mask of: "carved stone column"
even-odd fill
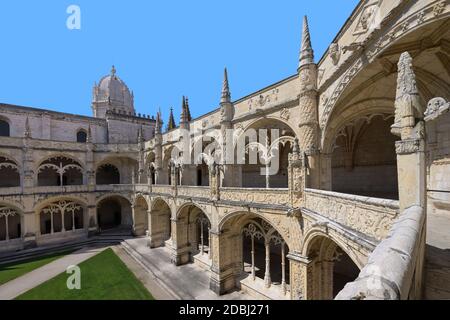
[[[84,181],[88,186],[90,192],[94,191],[96,182],[95,179],[95,174],[94,153],[94,146],[92,142],[91,143],[91,138],[90,138],[86,140],[86,165],[85,170]],[[89,127],[88,136],[92,135],[90,133],[90,129]]]
[[[290,267],[290,291],[292,300],[309,300],[313,299],[313,291],[312,284],[313,286],[312,275],[312,266],[311,262],[308,258],[303,256],[296,252],[290,252],[287,257],[289,259]]]
[[[177,173],[178,169],[176,165],[174,163],[170,163],[169,168],[171,180],[172,194],[175,198],[177,195],[177,187],[178,183],[177,178]]]
[[[401,137],[401,141],[396,142],[399,197],[400,213],[412,206],[419,206],[425,210],[427,206],[426,185],[427,187],[426,176],[425,137],[425,125],[423,121],[423,109],[420,104],[419,93],[416,83],[415,75],[413,70],[412,59],[409,53],[406,52],[401,55],[398,65],[398,71],[397,90],[395,106],[395,122],[392,128],[392,133]],[[417,257],[418,265],[415,271],[416,283],[415,288],[415,292],[410,294],[416,299],[420,299],[422,293],[423,271],[423,263],[425,252],[425,238],[426,228],[424,225],[421,237],[421,248]]]
[[[33,211],[29,211],[31,212],[24,212],[23,217],[23,225],[22,229],[23,231],[24,249],[33,248],[37,246],[36,240],[36,236],[39,232],[39,214],[37,214]]]
[[[318,151],[319,129],[318,112],[317,73],[317,66],[314,62],[314,54],[311,43],[308,21],[305,16],[303,23],[303,33],[302,44],[298,74],[300,80],[299,101],[299,113],[300,117],[299,130],[300,134],[299,138],[301,151],[308,156],[308,172],[309,178],[307,182],[307,186],[313,188],[320,188],[320,156]]]
[[[136,209],[137,211],[136,206],[137,208],[136,204],[132,204],[131,206],[132,220],[132,234],[135,236],[137,236],[136,223],[136,215],[137,217]]]
[[[288,178],[288,182],[289,194],[292,208],[296,208],[300,207],[303,199],[305,186],[305,168],[304,157],[300,153],[299,146],[297,138],[294,144],[293,153],[289,155]]]
[[[190,247],[188,243],[188,236],[187,232],[189,227],[188,222],[186,218],[179,218],[177,219],[171,219],[172,225],[172,235],[171,262],[177,266],[185,264],[190,261]]]
[[[219,165],[215,164],[213,164],[209,166],[209,177],[210,193],[210,197],[212,201],[218,201],[220,198],[220,169]]]
[[[23,157],[24,161],[22,177],[23,177],[23,181],[22,185],[26,188],[30,188],[34,186],[34,176],[33,165],[34,161],[33,156],[33,150],[31,144],[31,140],[30,138],[26,138],[22,141],[24,141],[23,152]]]
[[[412,59],[407,51],[401,55],[398,65],[398,70],[397,90],[395,106],[395,122],[392,128],[392,133],[402,137],[396,144],[399,192],[400,212],[414,205],[420,206],[425,209],[426,207],[426,173],[425,150],[425,128],[423,120],[422,108],[419,102],[419,93],[416,84],[416,80],[412,65]],[[415,119],[420,119],[417,123]]]
[[[155,248],[159,245],[156,244],[154,231],[156,226],[155,225],[156,222],[153,216],[154,215],[156,215],[156,213],[152,213],[152,211],[151,210],[147,210],[148,219],[148,223],[147,242],[147,246],[151,248]]]
[[[270,263],[270,262],[270,239],[265,241],[265,273],[264,280],[266,288],[269,288],[271,285]]]
[[[221,295],[231,291],[236,288],[236,279],[234,265],[229,259],[226,254],[227,250],[231,250],[236,244],[238,238],[234,237],[228,237],[226,234],[215,231],[211,231],[211,243],[210,245],[212,249],[212,262],[210,272],[210,289],[219,295]]]

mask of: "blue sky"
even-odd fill
[[[113,63],[116,67],[117,73],[134,92],[136,112],[154,115],[160,106],[166,120],[170,106],[174,107],[176,119],[178,123],[182,95],[189,96],[192,116],[197,117],[217,107],[219,101],[224,66],[228,67],[232,98],[237,99],[291,75],[296,72],[301,35],[301,23],[303,15],[308,15],[316,61],[320,58],[358,2],[357,0],[244,0],[215,1],[211,0],[118,1],[106,0],[39,1],[9,0],[0,3],[0,102],[36,107],[77,114],[91,115],[91,96],[93,83],[109,72]],[[71,3],[81,7],[81,30],[69,30],[66,26],[67,15],[66,10]]]

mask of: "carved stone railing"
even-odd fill
[[[20,187],[6,187],[4,188],[0,188],[0,196],[4,196],[11,195],[21,194],[22,192],[22,188]]]
[[[134,189],[135,192],[145,193],[149,191],[149,187],[148,184],[135,184]]]
[[[177,192],[178,196],[190,197],[191,198],[209,198],[211,193],[210,188],[208,185],[207,187],[201,186],[177,186]]]
[[[117,193],[124,192],[129,192],[134,190],[134,188],[132,184],[112,184],[108,185],[97,185],[96,187],[96,191],[105,192],[113,192]]]
[[[152,188],[152,193],[161,194],[171,194],[172,192],[172,187],[169,185],[153,185]]]
[[[223,201],[230,201],[248,203],[254,203],[272,205],[289,206],[289,194],[288,189],[264,189],[242,188],[220,188],[220,199]]]
[[[394,224],[387,238],[380,243],[369,257],[368,263],[361,271],[358,277],[354,282],[348,283],[335,299],[340,300],[394,300],[419,299],[421,294],[420,286],[421,282],[423,261],[423,255],[425,243],[425,217],[424,210],[418,206],[414,206],[405,210]]]
[[[398,201],[366,197],[319,190],[311,189],[305,189],[305,198],[304,207],[340,224],[379,240],[386,238],[392,226],[395,219],[398,215],[399,205]]]

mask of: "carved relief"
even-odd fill
[[[279,89],[273,89],[270,93],[264,94],[266,95],[260,94],[259,96],[252,98],[248,101],[249,109],[249,111],[263,107],[264,107],[269,104],[276,102],[278,98]]]
[[[437,18],[447,12],[447,5],[445,0],[436,4],[427,6],[421,11],[422,13],[412,16],[408,18],[409,23],[405,24],[405,19],[392,27],[390,32],[373,43],[373,45],[367,45],[365,49],[366,62],[363,62],[362,58],[355,58],[356,60],[352,66],[348,70],[340,79],[338,85],[334,88],[329,100],[324,109],[323,114],[320,120],[320,126],[323,130],[325,128],[332,110],[339,97],[347,85],[362,68],[373,60],[379,52],[383,50],[390,45],[397,39],[401,37],[412,28],[418,25]],[[332,76],[326,81],[332,81]],[[362,48],[362,44],[358,45]]]
[[[237,201],[245,203],[251,203],[253,202],[258,203],[280,205],[289,205],[289,197],[287,192],[282,190],[264,190],[246,189],[244,193],[243,190],[239,188],[221,188],[221,200]]]
[[[290,110],[287,108],[285,108],[281,110],[280,114],[280,118],[286,120],[286,121],[290,119]]]
[[[332,43],[329,48],[329,55],[332,60],[333,64],[336,65],[339,63],[340,57],[340,49],[339,44],[335,43]]]
[[[392,204],[388,205],[389,200],[380,200],[380,204],[369,204],[362,201],[358,201],[357,196],[352,196],[355,200],[342,198],[323,192],[319,193],[311,192],[306,192],[305,207],[343,225],[367,235],[370,235],[379,240],[383,239],[387,236],[398,213],[398,208]]]
[[[365,33],[368,31],[369,27],[373,20],[375,11],[377,8],[377,3],[374,3],[367,5],[363,10],[361,14],[357,25],[354,32],[354,35]]]
[[[430,100],[427,106],[427,108],[424,115],[425,115],[425,121],[429,121],[435,119],[441,115],[447,112],[449,112],[450,108],[450,103],[446,102],[447,101],[443,98],[437,97],[439,98],[434,98]]]

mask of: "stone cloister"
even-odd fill
[[[261,299],[415,299],[430,297],[450,297],[448,288],[429,286],[427,281],[437,275],[428,266],[428,251],[434,245],[427,230],[437,216],[450,220],[449,176],[450,6],[447,1],[418,0],[410,1],[362,0],[320,60],[315,59],[307,17],[303,22],[298,71],[293,75],[236,101],[231,100],[231,83],[226,69],[218,108],[196,119],[191,118],[187,99],[183,98],[182,112],[178,126],[171,120],[165,132],[160,112],[155,118],[135,113],[132,94],[113,68],[93,89],[93,118],[4,104],[0,105],[0,249],[2,253],[69,241],[77,241],[111,229],[120,229],[146,239],[149,248],[165,247],[175,265],[196,264],[209,274],[210,289],[219,295],[239,289]],[[249,133],[253,130],[267,133],[251,141]],[[270,164],[278,163],[276,172],[268,175]],[[230,154],[231,161],[219,161]],[[256,162],[249,161],[256,154]]]

